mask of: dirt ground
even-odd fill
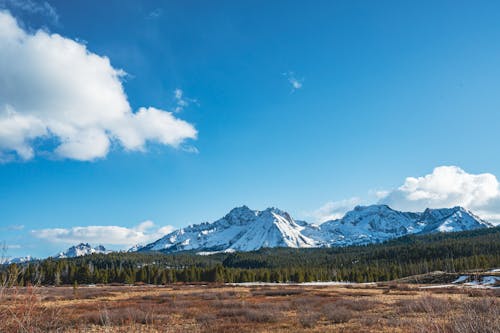
[[[453,332],[500,332],[500,289],[479,289],[460,287],[423,289],[418,285],[401,284],[343,285],[320,286],[286,285],[267,286],[259,285],[188,285],[181,284],[162,286],[103,286],[8,288],[0,296],[0,332],[233,332]]]

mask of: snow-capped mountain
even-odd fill
[[[0,264],[4,264],[8,265],[13,264],[21,264],[32,261],[32,260],[36,260],[36,259],[28,255],[29,256],[21,257],[7,258],[3,260],[0,260]]]
[[[129,252],[127,253],[133,252],[137,252],[145,246],[141,244],[136,244],[134,245],[133,246],[129,248],[125,251],[123,252]]]
[[[55,258],[70,258],[83,256],[93,254],[107,254],[112,252],[113,251],[107,250],[106,250],[104,246],[100,245],[94,248],[90,244],[86,243],[81,243],[79,244],[71,247],[55,256]]]
[[[445,232],[462,231],[488,227],[492,227],[491,224],[481,219],[469,211],[461,207],[437,209],[427,209],[422,213],[401,212],[392,209],[386,205],[373,205],[369,206],[358,206],[353,210],[347,213],[342,219],[327,221],[321,225],[321,229],[327,236],[327,243],[331,246],[339,246],[374,243],[381,242],[390,239],[410,234],[426,234],[440,232]]]
[[[326,238],[326,242],[331,246],[342,246],[347,245],[375,243],[398,237],[419,231],[421,229],[416,229],[416,222],[419,217],[419,213],[412,213],[396,211],[385,205],[374,205],[370,206],[357,206],[351,211],[347,212],[342,219],[328,221],[322,224],[321,228]]]
[[[375,243],[410,234],[425,234],[439,232],[462,231],[493,226],[461,207],[441,209],[428,209],[421,213],[402,212],[392,209],[386,205],[373,205],[371,206],[358,206],[353,210],[345,214],[343,218],[326,222],[320,225],[310,224],[304,221],[296,221],[287,212],[274,208],[269,208],[263,211],[252,210],[245,206],[235,208],[222,218],[212,223],[205,223],[194,225],[179,229],[150,244],[139,249],[139,251],[155,251],[174,252],[192,250],[207,253],[219,251],[227,252],[256,250],[265,247],[291,247],[295,248],[343,246],[350,245]]]
[[[421,232],[422,233],[444,232],[463,231],[476,229],[486,227],[493,227],[493,225],[488,222],[483,220],[469,211],[461,207],[453,207],[455,208],[443,209],[426,209],[421,215],[420,222],[424,227]]]
[[[316,247],[321,245],[318,241],[306,235],[305,229],[313,228],[307,223],[296,223],[288,213],[275,208],[269,208],[263,211],[254,211],[245,206],[232,209],[225,217],[211,223],[204,223],[190,226],[174,231],[155,242],[145,246],[139,251],[158,250],[173,252],[186,250],[219,251],[250,251],[265,247]]]

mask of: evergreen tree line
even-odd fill
[[[420,236],[407,236],[380,244],[344,247],[311,249],[269,248],[251,252],[223,253],[207,256],[202,256],[191,253],[168,254],[157,252],[96,254],[84,257],[63,259],[47,259],[19,265],[14,264],[2,267],[0,273],[1,277],[16,276],[15,280],[10,280],[11,284],[26,285],[40,283],[44,285],[115,283],[131,284],[135,283],[164,284],[179,282],[298,282],[321,281],[341,281],[362,282],[385,281],[438,270],[450,272],[460,272],[468,270],[496,268],[500,267],[500,227],[495,228],[455,233]]]

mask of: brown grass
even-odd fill
[[[499,332],[500,304],[497,292],[459,289],[431,289],[423,290],[405,285],[380,285],[348,287],[344,286],[270,286],[256,287],[209,285],[176,285],[168,286],[113,286],[79,287],[76,298],[72,287],[5,288],[0,304],[0,332],[233,332],[441,332],[445,333],[458,332]]]

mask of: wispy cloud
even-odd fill
[[[291,91],[292,93],[299,89],[301,89],[303,86],[303,79],[298,79],[293,71],[290,71],[283,73],[283,77],[284,75],[291,86],[292,90]]]
[[[198,148],[194,146],[190,145],[186,145],[181,148],[181,149],[186,152],[194,154],[198,154],[199,152]]]
[[[15,9],[26,12],[31,14],[40,15],[44,16],[51,20],[51,23],[55,24],[59,24],[59,16],[55,8],[46,1],[20,0],[0,0],[0,8],[11,9]]]
[[[158,227],[153,222],[148,220],[141,223],[133,228],[129,228],[120,226],[80,226],[69,228],[50,228],[31,231],[32,236],[54,243],[60,243],[73,244],[83,242],[87,243],[116,245],[128,247],[137,244],[145,244],[156,240],[169,233],[175,229],[171,226],[166,226]]]
[[[156,19],[162,16],[163,14],[163,9],[159,8],[155,8],[155,9],[150,12],[149,12],[147,17],[150,19]]]
[[[192,104],[198,104],[198,100],[196,99],[186,97],[183,90],[179,88],[178,88],[174,90],[174,100],[176,105],[174,109],[175,112],[180,112],[184,110],[187,107]]]
[[[23,225],[7,225],[9,226],[1,227],[0,230],[9,231],[19,231],[23,230],[25,226]]]

